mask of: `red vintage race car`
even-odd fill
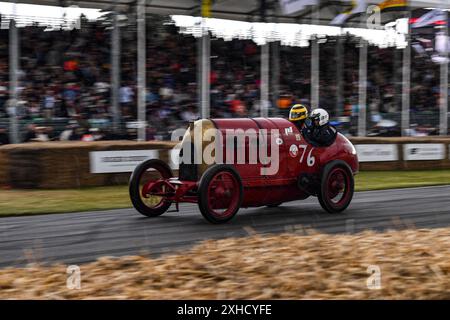
[[[242,118],[238,119],[204,119],[191,123],[179,145],[179,166],[178,177],[174,177],[170,165],[158,159],[147,160],[136,167],[130,179],[129,191],[131,200],[135,208],[142,214],[150,217],[159,216],[168,210],[171,204],[175,204],[177,211],[179,202],[197,203],[202,214],[210,223],[222,223],[231,219],[241,207],[277,206],[285,202],[305,199],[310,196],[317,196],[321,205],[327,212],[334,213],[344,211],[350,203],[354,192],[354,176],[359,170],[358,160],[354,146],[347,138],[338,133],[334,142],[327,147],[315,146],[306,140],[293,123],[281,118]]]

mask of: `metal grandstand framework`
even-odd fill
[[[267,0],[263,1],[259,0],[212,0],[211,11],[211,17],[244,21],[259,21],[261,15],[265,15],[268,21],[273,21],[291,23],[299,23],[310,22],[315,12],[315,8],[308,7],[303,10],[288,16],[283,14],[281,11],[278,0]],[[102,9],[105,10],[117,10],[121,12],[125,12],[130,11],[132,7],[137,5],[138,0],[91,0],[87,1],[65,0],[4,0],[4,2],[34,4],[41,5],[62,6],[64,7],[74,5],[81,7]],[[201,0],[147,0],[144,5],[147,13],[166,15],[188,15],[199,16],[201,12]],[[320,6],[320,11],[319,24],[326,24],[340,12],[344,6],[349,4],[349,0],[322,0]],[[410,0],[409,5],[413,8],[426,8],[430,7],[445,8],[450,8],[450,1],[442,0]],[[376,4],[380,2],[379,0],[368,0],[368,4]],[[264,2],[266,13],[261,5]]]
[[[113,13],[113,24],[111,50],[111,82],[112,86],[111,95],[114,128],[117,129],[121,118],[118,98],[120,83],[120,31],[118,14],[134,14],[137,20],[137,58],[138,72],[137,77],[138,99],[138,120],[140,124],[138,140],[145,140],[145,101],[146,79],[145,69],[146,53],[146,14],[200,16],[202,0],[94,0],[86,1],[64,0],[7,0],[2,2],[66,7],[75,6],[100,9]],[[328,25],[333,18],[350,5],[349,0],[321,0],[319,5],[307,6],[302,10],[289,15],[283,15],[278,0],[211,0],[211,18],[253,22],[307,24],[311,26]],[[198,98],[202,117],[209,117],[210,103],[209,99],[210,89],[209,79],[210,65],[210,32],[202,32],[202,36],[197,38],[198,43],[197,50],[199,65],[198,75],[199,91]],[[368,41],[361,38],[359,64],[359,135],[366,135],[365,125],[367,98],[367,53]],[[411,41],[407,35],[407,44],[403,50],[402,101],[402,134],[409,128],[410,96]],[[16,21],[10,20],[9,28],[10,36],[10,92],[17,109],[17,91],[18,85],[17,72],[19,65],[17,54],[19,41]],[[270,45],[266,43],[261,45],[261,116],[268,116],[269,96]],[[319,41],[313,37],[310,42],[312,52],[311,71],[311,108],[317,108],[319,100]],[[433,8],[450,9],[450,0],[409,0],[409,11],[420,8]],[[441,102],[441,121],[440,130],[441,134],[447,134],[448,95],[443,95]],[[10,121],[12,142],[19,142],[16,112],[12,112]],[[441,68],[441,91],[448,90],[448,63],[442,63]],[[346,26],[365,29],[365,20],[355,19],[348,22]],[[385,13],[382,17],[382,23],[390,22],[398,18],[398,14]],[[367,4],[379,4],[381,0],[368,0]],[[274,72],[278,68],[274,64]],[[275,79],[280,75],[274,74]],[[445,32],[448,34],[448,26]]]

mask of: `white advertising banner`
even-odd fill
[[[111,173],[132,172],[138,164],[147,159],[154,158],[159,158],[159,150],[122,150],[120,151],[94,151],[89,153],[90,159],[90,169],[91,173]]]
[[[357,144],[355,146],[358,156],[359,162],[371,162],[392,161],[398,161],[398,150],[396,144]]]
[[[408,161],[421,160],[441,160],[445,158],[445,144],[440,144],[424,143],[422,144],[405,144],[403,147],[403,156],[404,160]]]

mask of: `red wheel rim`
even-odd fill
[[[154,183],[160,180],[170,178],[170,176],[163,170],[157,167],[151,167],[142,172],[139,178],[139,194],[142,201],[148,208],[154,209],[158,209],[166,203],[165,199],[161,196],[155,196],[151,194],[164,193],[165,191],[165,186],[154,187],[149,189],[146,194],[143,194],[143,190],[146,189],[149,184]]]
[[[216,174],[211,180],[209,184],[207,192],[208,206],[210,213],[220,218],[225,218],[231,215],[237,208],[239,204],[239,195],[240,193],[238,180],[236,178],[232,173],[224,171]]]
[[[340,167],[335,167],[337,168],[332,169],[328,176],[327,180],[326,191],[326,197],[328,198],[328,202],[334,207],[339,207],[347,202],[350,195],[350,177],[348,173],[345,169]]]

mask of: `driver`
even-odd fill
[[[296,104],[292,106],[292,107],[289,114],[289,121],[290,121],[295,124],[298,130],[301,131],[304,126],[305,120],[307,119],[308,115],[308,111],[306,107],[304,105],[300,104]]]
[[[330,146],[335,140],[337,135],[337,131],[334,127],[329,124],[329,115],[327,111],[320,108],[312,110],[311,114],[305,123],[305,126],[302,131],[302,134],[309,142],[315,146]]]

